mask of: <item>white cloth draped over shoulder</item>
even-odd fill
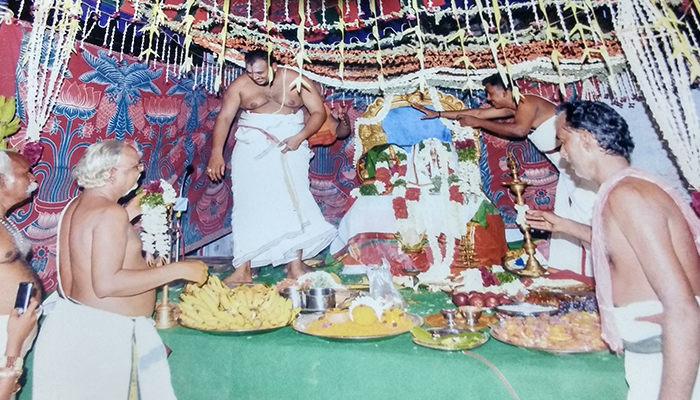
[[[58,295],[54,294],[44,302],[55,301],[55,305],[43,323],[36,343],[33,368],[33,400],[124,400],[129,398],[135,353],[137,357],[137,373],[139,400],[169,400],[176,399],[172,386],[165,348],[152,319],[143,317],[129,317],[93,308],[80,303],[64,295],[61,280],[59,260],[60,243],[57,242],[56,262],[57,266]],[[65,209],[57,225],[60,232]]]
[[[313,154],[305,140],[297,150],[284,153],[278,143],[297,134],[304,128],[304,118],[301,110],[293,114],[261,114],[244,111],[239,118],[238,127],[235,133],[236,142],[231,159],[233,202],[232,219],[234,267],[238,267],[251,260],[251,267],[285,264],[297,259],[297,251],[302,250],[302,259],[311,258],[327,247],[336,235],[336,229],[325,220],[310,191],[309,164]]]
[[[559,177],[556,189],[556,195],[554,207],[554,213],[564,218],[570,219],[583,224],[590,225],[593,206],[595,202],[597,188],[591,181],[587,181],[577,177],[573,171],[557,150],[556,131],[555,126],[556,116],[553,116],[538,127],[527,137],[549,160],[559,170]],[[573,271],[588,276],[592,276],[593,270],[589,251],[585,251],[585,260],[583,244],[577,239],[562,233],[553,233],[551,237],[548,265],[553,268]]]

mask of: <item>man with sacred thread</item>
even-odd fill
[[[260,49],[245,54],[246,73],[235,80],[227,90],[214,129],[212,143],[212,154],[207,167],[207,174],[212,181],[220,181],[225,174],[224,147],[232,123],[240,111],[234,136],[236,143],[231,158],[233,203],[232,220],[234,272],[223,282],[230,283],[252,282],[252,268],[270,265],[288,264],[288,278],[296,279],[309,270],[303,261],[316,255],[331,243],[336,234],[335,228],[325,220],[310,191],[309,184],[309,163],[313,155],[306,140],[319,129],[326,119],[322,98],[310,81],[291,69],[279,68],[273,57]],[[307,109],[309,115],[305,124],[302,106]]]
[[[28,239],[6,216],[29,200],[38,186],[27,159],[21,154],[11,151],[0,150],[0,304],[0,355],[5,356],[0,358],[0,398],[4,398],[5,391],[12,392],[20,388],[17,384],[22,372],[23,358],[31,347],[37,333],[37,314],[33,312],[41,301],[42,293],[40,281],[28,263],[27,258],[31,250],[31,244]],[[18,318],[18,312],[14,308],[19,284],[28,282],[33,283],[35,288],[32,305],[23,316]],[[24,325],[21,333],[11,326],[14,323]]]
[[[83,191],[67,205],[59,219],[56,258],[58,288],[53,309],[47,316],[37,339],[34,362],[33,399],[38,400],[118,400],[129,399],[156,400],[175,399],[165,348],[151,318],[154,311],[157,287],[181,279],[202,285],[208,278],[208,268],[202,261],[182,261],[151,269],[142,255],[142,240],[130,221],[140,214],[139,197],[124,208],[117,201],[136,189],[143,170],[138,150],[131,144],[122,141],[106,140],[90,146],[72,172],[74,178]]]
[[[487,102],[493,107],[484,109],[475,109],[444,112],[437,112],[414,104],[416,109],[425,113],[424,119],[445,118],[459,121],[461,125],[482,129],[498,137],[509,140],[520,140],[529,139],[549,160],[559,172],[554,209],[555,214],[585,224],[590,224],[592,207],[595,200],[595,186],[577,177],[560,155],[554,126],[556,105],[541,97],[528,94],[520,96],[519,101],[515,100],[511,82],[504,82],[500,74],[495,74],[482,80],[487,96]],[[548,262],[549,267],[557,269],[571,270],[582,275],[593,276],[589,253],[585,251],[580,240],[561,232],[552,233]],[[495,120],[510,118],[514,121],[501,123]]]
[[[596,281],[596,295],[600,311],[603,339],[615,353],[625,351],[625,375],[629,386],[628,399],[641,400],[649,399],[700,400],[700,228],[700,220],[686,201],[660,177],[630,166],[629,159],[634,145],[626,121],[611,107],[601,102],[575,101],[559,105],[556,126],[557,136],[561,143],[561,153],[581,178],[591,180],[600,186],[594,208],[591,227],[554,215],[546,220],[530,215],[527,222],[534,228],[565,232],[591,244],[593,264]]]

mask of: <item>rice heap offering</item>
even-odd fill
[[[410,331],[413,327],[413,323],[402,309],[398,308],[383,309],[380,302],[370,297],[360,297],[353,302],[348,310],[336,309],[327,311],[320,319],[309,324],[306,329],[306,333],[319,336],[330,337],[367,337],[396,335]]]
[[[540,315],[536,317],[521,318],[517,317],[504,317],[499,325],[492,329],[492,337],[516,346],[549,351],[582,352],[605,351],[607,347],[601,338],[601,332],[600,319],[597,313],[579,312],[573,312],[562,316],[556,316]]]

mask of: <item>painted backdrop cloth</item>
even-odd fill
[[[303,113],[299,111],[290,115],[242,112],[235,135],[236,142],[232,156],[232,188],[234,201],[232,215],[234,266],[238,267],[249,260],[253,267],[284,264],[296,259],[298,250],[302,251],[302,259],[312,258],[331,243],[336,234],[336,229],[325,220],[309,189],[309,164],[313,155],[305,141],[297,150],[284,153],[278,143],[301,132],[304,125]]]
[[[595,188],[592,183],[578,178],[571,170],[568,163],[564,160],[556,149],[556,144],[555,115],[543,123],[528,136],[530,140],[552,163],[559,171],[559,177],[556,188],[556,195],[554,207],[554,213],[560,216],[583,224],[590,225],[592,209],[595,201]],[[563,233],[553,233],[551,237],[548,263],[552,268],[570,270],[591,277],[593,272],[590,259],[590,254],[584,250],[583,244],[577,239]]]
[[[606,243],[603,216],[604,207],[611,192],[622,179],[630,177],[646,180],[658,186],[672,198],[683,214],[693,235],[698,252],[700,252],[700,221],[692,209],[679,193],[655,175],[640,169],[629,167],[616,172],[601,185],[593,211],[592,228],[592,254],[596,283],[596,295],[601,316],[602,330],[602,337],[614,352],[622,352],[623,346],[621,334],[619,329],[615,322],[613,295],[613,287]]]
[[[86,306],[64,295],[60,273],[60,266],[57,262],[58,291],[43,302],[52,310],[44,321],[36,344],[33,368],[33,400],[123,400],[128,398],[131,386],[135,349],[139,400],[175,400],[165,348],[152,319],[144,317],[130,317]],[[65,209],[59,218],[58,227],[60,231]],[[57,260],[61,259],[57,249]]]

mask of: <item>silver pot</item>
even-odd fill
[[[330,288],[316,289],[310,289],[305,292],[305,308],[309,311],[324,311],[336,307],[335,290]]]
[[[291,300],[293,309],[300,308],[305,308],[305,298],[304,294],[299,287],[289,287],[284,289],[283,289],[280,295],[285,298]]]

